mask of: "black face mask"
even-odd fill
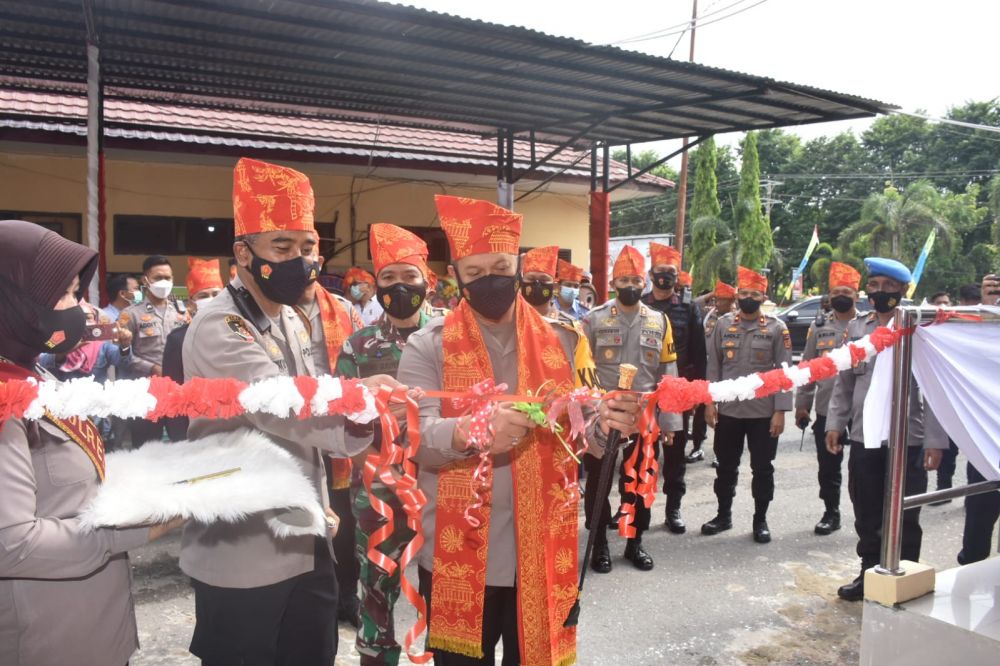
[[[414,285],[399,282],[386,287],[377,287],[376,298],[387,314],[398,319],[407,319],[417,312],[425,300],[427,287],[425,283]]]
[[[256,283],[265,297],[274,302],[286,305],[296,305],[301,298],[307,286],[316,281],[319,271],[319,264],[307,261],[306,257],[298,257],[281,262],[274,262],[258,257],[248,245],[247,247],[253,257],[250,269]]]
[[[515,301],[519,288],[519,276],[495,275],[490,274],[479,278],[469,283],[462,283],[459,279],[459,286],[474,310],[488,320],[497,321],[501,319]]]
[[[632,306],[638,303],[642,294],[642,289],[638,287],[624,287],[626,288],[616,289],[616,299],[622,304],[626,306]]]
[[[86,324],[86,315],[81,306],[75,306],[70,308],[61,310],[45,310],[39,314],[38,335],[36,346],[37,351],[44,353],[62,354],[71,351],[80,341],[83,337]]]
[[[655,287],[662,290],[672,290],[676,282],[676,277],[673,273],[662,272],[660,273],[653,273],[652,276],[653,282]]]
[[[540,306],[552,300],[554,295],[555,287],[554,283],[541,282],[538,280],[521,284],[521,292],[525,299],[531,304],[535,306]]]
[[[876,312],[884,314],[890,312],[898,306],[902,300],[903,296],[902,291],[888,292],[881,291],[868,294],[871,301]]]
[[[757,300],[751,297],[747,297],[738,299],[738,305],[740,310],[745,314],[751,315],[760,309],[761,303]]]
[[[840,313],[847,313],[855,306],[855,300],[849,296],[841,295],[831,297],[830,302],[830,306],[836,311]]]

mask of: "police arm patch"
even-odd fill
[[[225,316],[225,323],[230,330],[238,337],[245,342],[251,343],[254,342],[254,337],[247,324],[241,317],[234,315]]]
[[[792,350],[792,343],[790,338],[790,334],[788,330],[784,329],[782,334],[785,350]]]

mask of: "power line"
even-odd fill
[[[1000,134],[1000,127],[967,122],[948,118],[937,117],[913,112],[909,112],[898,110],[894,110],[889,113],[908,116],[961,127]]]
[[[741,4],[747,0],[738,0],[729,5],[713,12],[707,12],[693,21],[689,19],[673,25],[653,31],[625,38],[605,44],[611,46],[626,43],[635,40],[643,38],[659,36],[663,33],[681,28],[688,29],[692,24],[711,16],[715,15],[732,7]],[[719,0],[717,0],[708,7],[718,3]]]
[[[731,13],[708,21],[700,20],[693,22],[688,22],[696,27],[703,27],[734,17],[759,5],[768,1],[766,0],[758,0],[757,2],[737,10]],[[680,33],[682,34],[690,29],[690,25],[682,29],[663,33],[655,36],[640,38],[636,38],[620,42],[617,44],[633,44],[671,36]]]

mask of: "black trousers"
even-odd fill
[[[332,558],[325,540],[316,537],[316,563],[312,571],[269,586],[242,589],[214,587],[194,579],[196,623],[190,651],[202,661],[203,666],[330,666],[336,656],[338,644],[337,621],[337,585]]]
[[[336,560],[335,568],[338,585],[338,606],[342,608],[346,607],[347,600],[352,596],[357,598],[360,566],[355,553],[356,535],[356,521],[352,506],[352,492],[351,488],[333,490],[329,492],[331,509],[335,512],[340,520],[338,532],[332,541],[333,549]]]
[[[851,441],[849,460],[849,491],[855,515],[855,528],[858,535],[857,553],[862,560],[862,568],[868,568],[878,563],[881,555],[883,507],[888,456],[888,448],[866,449],[863,442]],[[922,530],[919,523],[920,507],[904,511],[901,541],[901,558],[912,561],[919,560],[922,538]],[[906,496],[920,494],[927,490],[927,473],[923,467],[923,451],[921,447],[908,447],[906,476],[904,490]]]
[[[662,469],[663,485],[663,491],[666,496],[666,511],[679,510],[681,506],[681,501],[686,492],[686,458],[685,451],[687,436],[686,430],[673,432],[673,443],[668,446],[662,443],[663,455],[663,465]]]
[[[956,469],[956,462],[959,449],[955,443],[949,437],[949,448],[944,451],[940,464],[937,470],[937,484],[936,488],[939,490],[951,488],[953,483],[953,479]]]
[[[842,481],[842,464],[844,456],[843,451],[835,455],[828,451],[825,444],[826,426],[826,416],[817,414],[812,427],[815,441],[818,466],[817,476],[819,488],[819,497],[824,503],[827,510],[839,511]],[[840,440],[842,444],[846,443],[845,433],[841,433]]]
[[[719,505],[719,514],[730,515],[733,498],[736,494],[740,464],[745,442],[749,450],[752,475],[751,489],[755,504],[755,514],[765,513],[774,496],[774,469],[773,462],[776,457],[778,438],[770,436],[770,418],[739,418],[718,414],[713,447],[718,466],[714,489]]]
[[[587,479],[584,491],[584,503],[587,529],[597,529],[596,544],[607,543],[607,527],[611,520],[610,491],[602,497],[597,497],[602,460],[585,453],[583,460],[587,475]],[[646,507],[640,499],[637,503],[635,493],[626,493],[624,468],[625,464],[637,446],[641,446],[637,436],[632,436],[622,451],[622,458],[619,464],[619,492],[622,504],[635,504],[635,510],[633,526],[639,536],[650,527],[651,509]],[[636,466],[639,471],[649,464],[641,454],[641,450]],[[596,526],[593,519],[598,506],[602,510]],[[654,461],[659,457],[659,442],[654,447]]]
[[[482,658],[477,658],[433,648],[435,666],[494,666],[496,662],[495,655],[497,643],[502,640],[503,652],[501,666],[516,666],[520,663],[519,650],[517,602],[517,587],[499,587],[486,585],[485,590],[483,619]],[[424,597],[428,611],[428,621],[432,623],[431,608],[432,576],[431,571],[418,567],[419,592]]]
[[[155,422],[144,419],[129,419],[132,442],[132,447],[135,449],[139,448],[146,443],[152,441],[160,441],[163,436],[166,421],[162,419]]]
[[[1000,517],[1000,490],[965,497],[965,520],[962,549],[958,556],[958,562],[963,565],[983,560],[989,557],[991,553],[994,527]],[[970,462],[967,466],[967,477],[970,484],[986,480]]]
[[[705,404],[700,404],[693,411],[685,412],[684,417],[684,428],[688,431],[688,420],[691,419],[690,434],[690,438],[694,445],[692,450],[699,450],[707,435],[707,424],[705,420]]]

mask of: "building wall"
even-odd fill
[[[114,255],[113,221],[115,214],[130,214],[205,217],[231,217],[232,160],[172,154],[165,159],[121,152],[111,154],[106,162],[107,249],[109,270],[139,272],[143,255]],[[382,221],[411,226],[437,226],[433,194],[442,193],[496,200],[495,184],[489,178],[422,172],[420,181],[354,177],[342,168],[313,164],[289,164],[310,176],[317,199],[316,221],[332,221],[338,213],[337,235],[345,245],[349,237],[350,201],[352,190],[356,196],[357,236],[362,236],[370,223]],[[0,209],[60,213],[80,213],[84,219],[81,238],[86,241],[86,160],[80,151],[34,145],[24,152],[9,149],[10,143],[0,153]],[[581,189],[579,193],[537,193],[514,205],[525,217],[522,242],[524,246],[557,245],[571,250],[574,264],[589,265],[589,251],[587,193]],[[187,266],[184,257],[174,258],[175,282],[182,285]],[[351,263],[349,250],[336,255],[330,263],[333,267],[346,269]],[[366,243],[355,246],[357,264],[370,266]],[[443,263],[433,267],[443,273]]]

